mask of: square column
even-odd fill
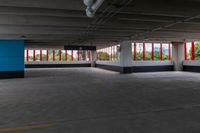
[[[91,55],[91,67],[95,67],[96,62],[97,58],[97,54],[96,50],[92,50],[91,53],[92,57]]]
[[[174,70],[177,71],[182,71],[183,69],[184,54],[184,42],[172,42],[172,58],[174,62]]]
[[[132,58],[132,41],[124,41],[120,43],[120,60],[119,64],[121,69],[121,73],[132,73],[132,61],[133,63]]]
[[[0,77],[1,79],[8,78],[24,78],[24,41],[22,40],[0,40],[0,63],[1,61],[0,70]]]
[[[124,41],[120,43],[120,65],[121,67],[125,67],[132,66],[132,41]]]

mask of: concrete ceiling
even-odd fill
[[[79,44],[84,45],[103,45],[115,43],[122,40],[135,40],[158,41],[183,41],[184,39],[191,40],[196,40],[200,39],[200,0],[125,0],[106,0],[100,8],[95,18],[88,18],[85,14],[85,6],[82,0],[22,0],[18,1],[8,0],[0,0],[0,39],[25,39],[28,46],[29,45],[63,45],[67,44],[71,45],[75,45]]]

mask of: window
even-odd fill
[[[83,50],[25,50],[24,55],[24,60],[27,61],[35,62],[35,61],[39,62],[40,61],[47,61],[51,62],[56,61],[58,62],[63,61],[90,61],[91,59],[91,51]]]
[[[47,50],[42,50],[42,61],[47,61]]]
[[[160,60],[160,44],[159,43],[155,43],[154,46],[154,60],[156,61]]]
[[[185,60],[200,60],[200,42],[196,41],[198,42],[193,42],[195,41],[191,42],[185,42],[184,45],[184,50]]]
[[[171,54],[172,48],[172,47],[170,43],[166,44],[168,43],[164,43],[163,45],[162,43],[162,60],[171,60],[171,56],[172,52]]]
[[[28,50],[24,50],[24,56],[25,54],[24,59],[26,61],[28,61]]]
[[[145,43],[145,52],[146,60],[152,60],[152,44],[150,43]]]
[[[65,50],[61,50],[61,61],[66,61],[66,51]]]
[[[118,61],[119,59],[119,53],[120,55],[118,48],[119,50],[119,45],[114,45],[116,46],[112,46],[104,48],[97,50],[97,59],[103,61]]]
[[[89,51],[85,51],[87,52],[86,56],[87,54],[86,58],[86,61],[91,61],[91,51],[87,50]]]
[[[200,60],[200,42],[195,42],[195,60]]]
[[[184,51],[185,55],[185,60],[192,60],[192,43],[190,42],[185,42],[184,46],[185,52]]]
[[[40,61],[40,50],[34,50],[34,61]]]
[[[143,61],[154,60],[156,61],[161,60],[171,60],[172,51],[172,47],[171,43],[144,43],[146,42],[140,43],[135,42],[133,43],[132,44],[132,53],[133,51],[132,57],[134,61],[138,61],[145,60]]]
[[[28,50],[28,61],[34,61],[33,58],[33,50]]]
[[[110,56],[108,51],[107,50],[109,49],[104,48],[98,51],[98,59],[101,60],[106,61],[113,60],[114,59],[112,53],[113,55],[113,50],[111,46],[110,49],[111,47],[110,51],[111,49],[111,54]],[[111,55],[111,60],[110,58]]]
[[[143,43],[136,43],[136,60],[143,60]]]

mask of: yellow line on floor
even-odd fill
[[[53,126],[53,124],[37,124],[39,125],[35,124],[33,125],[27,125],[18,127],[10,128],[0,128],[0,132],[12,132],[21,131],[35,129],[41,129],[48,128]]]
[[[107,82],[106,79],[101,78],[97,78],[94,80],[98,83],[103,84]]]

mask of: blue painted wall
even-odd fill
[[[0,40],[0,72],[5,71],[24,71],[24,41],[22,40]]]

